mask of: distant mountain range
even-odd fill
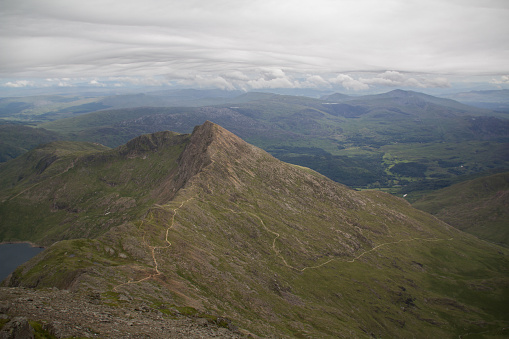
[[[3,125],[0,131],[0,159],[8,160],[35,146],[39,142],[48,142],[54,140],[75,140],[101,143],[109,147],[116,147],[141,134],[167,130],[190,134],[194,126],[209,120],[219,124],[284,161],[312,168],[334,180],[356,188],[384,188],[416,200],[421,192],[451,185],[467,175],[483,175],[509,169],[509,156],[506,144],[509,140],[509,121],[506,114],[463,104],[450,99],[439,98],[417,92],[397,90],[382,94],[356,97],[337,94],[316,98],[252,92],[246,93],[218,91],[179,90],[175,91],[97,98],[61,97],[3,98],[4,120],[18,123]],[[38,125],[33,138],[24,132],[23,143],[19,142],[19,124],[23,121]],[[84,113],[100,107],[98,111]],[[404,187],[404,191],[397,192],[400,187]]]
[[[492,110],[502,111],[508,113],[509,111],[509,89],[504,89],[502,90],[492,90],[476,91],[464,92],[448,95],[446,97],[469,105]]]
[[[413,207],[405,200],[377,191],[356,191],[333,181],[312,170],[280,161],[216,124],[206,121],[188,134],[161,132],[140,136],[114,149],[91,143],[57,142],[33,150],[0,166],[0,240],[27,240],[51,246],[12,274],[5,284],[40,289],[50,287],[69,290],[77,300],[114,308],[114,314],[125,314],[140,310],[163,317],[186,317],[227,327],[239,335],[256,337],[385,338],[424,337],[507,336],[508,306],[509,250],[480,240],[460,231]],[[121,337],[128,336],[129,326],[117,326],[106,321],[99,328],[86,328],[100,336],[115,327]],[[75,329],[77,321],[71,316],[63,320]]]

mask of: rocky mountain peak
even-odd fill
[[[186,147],[179,160],[179,173],[178,178],[184,182],[205,169],[209,165],[215,163],[224,168],[229,167],[233,161],[238,162],[248,162],[259,154],[266,154],[266,152],[256,147],[249,144],[234,134],[220,126],[207,120],[203,125],[196,126],[190,137],[189,142]]]
[[[215,152],[220,150],[225,152],[232,151],[232,148],[245,148],[250,146],[244,140],[220,126],[209,121],[206,121],[203,125],[196,126],[191,136],[190,145],[202,147],[202,151]]]

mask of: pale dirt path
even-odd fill
[[[322,267],[331,262],[340,259],[338,258],[332,258],[318,265],[314,266],[309,266],[302,268],[298,268],[293,266],[289,264],[277,248],[276,243],[277,240],[280,236],[280,234],[274,231],[269,229],[264,222],[261,217],[254,213],[246,211],[236,211],[230,208],[226,207],[219,206],[215,204],[210,202],[202,201],[202,202],[211,204],[217,207],[231,212],[235,214],[248,214],[258,219],[265,230],[275,236],[272,242],[272,249],[275,254],[282,260],[285,266],[289,268],[297,271],[302,272],[309,269],[316,269]],[[350,260],[340,260],[343,262],[348,263],[352,263],[363,256],[369,253],[377,250],[382,247],[386,246],[400,243],[404,242],[421,241],[450,241],[454,239],[452,238],[443,239],[437,238],[425,238],[416,237],[412,238],[406,239],[401,239],[397,241],[389,242],[382,243],[358,255]]]
[[[170,229],[173,228],[176,214],[178,210],[182,208],[186,203],[195,198],[196,197],[191,197],[180,204],[177,208],[173,209],[173,212],[170,224],[166,230],[165,241],[168,244],[164,246],[153,246],[148,243],[145,239],[145,230],[143,236],[143,241],[150,250],[153,260],[155,273],[151,274],[144,278],[135,281],[131,279],[125,283],[116,286],[112,289],[115,291],[120,287],[130,284],[136,284],[153,278],[162,274],[162,273],[158,268],[158,263],[156,258],[155,249],[164,249],[168,248],[172,245],[168,238]],[[169,207],[167,204],[166,206],[155,204],[154,206],[162,209],[167,211]],[[143,221],[140,227],[141,229],[143,226]]]
[[[363,252],[350,260],[341,260],[338,258],[331,258],[321,264],[314,266],[308,266],[300,268],[290,265],[277,247],[276,242],[279,237],[280,239],[280,234],[272,230],[268,227],[260,216],[252,212],[246,211],[236,211],[230,208],[221,206],[211,202],[202,200],[198,201],[216,206],[216,207],[230,212],[236,214],[247,214],[252,216],[259,220],[260,223],[266,231],[274,236],[272,243],[272,250],[275,254],[283,263],[287,267],[296,271],[303,272],[309,269],[316,269],[324,266],[334,261],[339,261],[347,263],[353,263],[365,255],[386,246],[393,245],[404,242],[421,241],[428,241],[432,242],[439,241],[450,241],[454,238],[443,239],[435,238],[423,238],[417,237],[406,239],[401,239],[397,241],[381,243],[370,249]],[[118,285],[112,289],[116,292],[118,288],[129,284],[136,284],[153,278],[163,274],[158,268],[158,264],[155,251],[158,249],[167,249],[172,245],[169,239],[169,231],[173,228],[177,212],[186,204],[190,201],[198,197],[194,196],[181,202],[181,203],[178,207],[173,209],[173,211],[169,227],[166,230],[165,238],[166,246],[154,246],[149,244],[145,239],[145,231],[143,237],[143,241],[150,250],[152,257],[155,272],[141,279],[135,281],[131,279],[125,283]],[[155,207],[165,210],[169,210],[169,206],[156,204]],[[140,227],[141,229],[143,226],[143,221]]]

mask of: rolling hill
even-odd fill
[[[509,172],[465,181],[431,193],[416,201],[413,206],[430,213],[459,229],[477,236],[482,239],[509,247]]]
[[[216,124],[207,122],[187,134],[164,132],[141,136],[113,150],[88,150],[80,154],[64,154],[42,168],[35,165],[31,172],[2,183],[0,234],[3,240],[15,239],[54,244],[16,271],[8,281],[8,285],[35,288],[55,287],[69,290],[78,298],[94,295],[94,302],[127,311],[142,303],[148,312],[158,312],[170,317],[184,314],[219,322],[243,335],[267,337],[363,338],[370,337],[467,337],[473,335],[500,337],[507,336],[508,294],[508,250],[479,240],[448,225],[396,197],[377,191],[355,191],[306,168],[282,162]],[[39,165],[49,152],[28,153],[25,160]],[[33,231],[16,233],[18,226]]]
[[[40,128],[34,128],[27,126],[12,124],[0,124],[0,163],[13,159],[42,144],[61,139],[61,135],[55,132],[53,132]]]

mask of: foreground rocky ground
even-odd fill
[[[26,320],[38,322],[45,331],[58,338],[80,337],[97,338],[241,338],[246,336],[230,324],[223,328],[208,319],[192,317],[181,315],[170,316],[135,300],[121,308],[107,305],[98,295],[81,296],[75,293],[64,290],[53,289],[39,290],[20,288],[2,288],[0,290],[0,325],[4,325],[0,331],[0,338],[10,338],[13,331],[21,331],[21,328],[15,329],[16,326],[26,327]]]

